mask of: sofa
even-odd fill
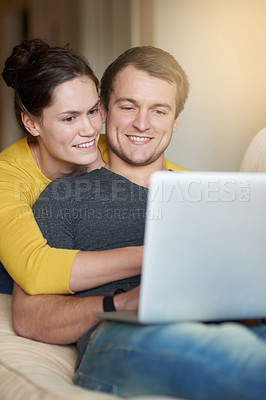
[[[264,127],[255,134],[248,146],[241,162],[240,167],[240,172],[266,172],[266,127]]]
[[[74,385],[72,381],[77,353],[74,345],[53,345],[41,343],[17,336],[13,331],[11,314],[12,296],[5,294],[0,294],[0,400],[91,400],[116,400],[120,397],[108,394],[86,390]],[[166,397],[144,396],[136,398],[139,400],[166,400]]]

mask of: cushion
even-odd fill
[[[0,393],[1,399],[8,400],[117,400],[122,398],[113,395],[87,390],[77,386],[72,383],[77,355],[76,347],[73,345],[53,345],[41,343],[20,337],[15,334],[12,327],[11,311],[12,303],[12,296],[7,294],[0,294]],[[142,396],[137,398],[139,400],[169,400],[169,397]]]
[[[12,296],[5,294],[0,294],[0,388],[1,398],[7,400],[55,400],[70,399],[85,400],[110,399],[110,395],[86,390],[77,386],[72,383],[76,358],[76,349],[74,345],[67,346],[44,344],[17,336],[12,329],[11,312],[11,306]]]
[[[266,172],[266,127],[258,132],[253,138],[250,143],[243,157],[240,167],[240,172]]]

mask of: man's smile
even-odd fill
[[[126,136],[131,140],[129,141],[137,142],[143,144],[141,143],[146,143],[150,141],[152,139],[148,137],[139,136],[131,135]]]

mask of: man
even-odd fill
[[[263,325],[249,329],[239,324],[219,324],[182,323],[146,326],[114,322],[99,322],[92,313],[105,309],[136,310],[138,306],[139,277],[132,277],[122,281],[114,282],[86,292],[87,297],[50,295],[29,297],[16,286],[14,293],[14,325],[17,332],[27,337],[51,343],[71,343],[79,340],[80,357],[75,377],[76,383],[87,388],[115,393],[125,397],[137,395],[152,394],[198,399],[264,399],[266,388],[266,346],[259,334],[266,338],[266,330]],[[152,172],[164,169],[163,160],[165,150],[176,127],[188,93],[188,82],[185,74],[174,58],[164,51],[150,47],[137,47],[125,52],[107,68],[102,79],[101,96],[107,112],[106,124],[110,155],[110,160],[106,167],[88,174],[56,181],[46,189],[35,207],[36,218],[50,245],[96,250],[142,244],[143,238],[147,189]]]

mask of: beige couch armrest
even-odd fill
[[[0,294],[0,391],[1,399],[12,400],[91,400],[117,399],[116,397],[96,392],[85,390],[73,384],[72,382],[77,354],[75,346],[69,346],[51,345],[37,342],[20,337],[15,334],[12,328],[11,315],[11,306],[12,296],[4,294]]]
[[[17,336],[12,329],[11,314],[11,308],[12,296],[4,294],[0,294],[0,399],[7,400],[117,400],[122,398],[113,395],[82,389],[81,387],[75,386],[72,382],[77,354],[75,346],[65,346],[44,344]],[[167,397],[141,396],[133,399],[140,400],[171,400]]]

